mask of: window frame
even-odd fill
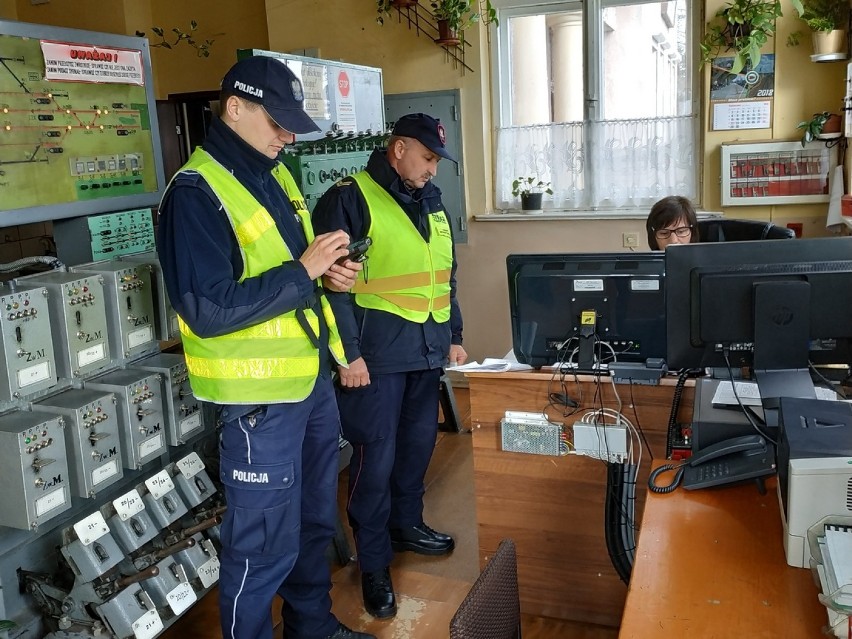
[[[506,82],[507,74],[511,72],[509,57],[509,18],[563,11],[581,10],[583,23],[583,57],[584,79],[583,86],[584,122],[598,120],[604,111],[603,56],[603,44],[604,31],[603,10],[612,7],[657,2],[662,0],[491,0],[493,6],[498,9],[500,21],[496,28],[495,44],[492,48],[492,90],[493,120],[496,129],[512,126],[512,109],[511,82]],[[691,112],[694,117],[693,138],[697,153],[695,165],[696,177],[696,195],[693,203],[700,207],[703,195],[703,157],[704,141],[702,123],[704,119],[702,108],[701,91],[703,72],[698,66],[698,44],[705,9],[691,0],[686,0],[689,4],[689,10],[687,29],[690,39],[685,55],[685,64],[691,71],[690,83],[691,91]],[[491,160],[496,162],[496,154]]]

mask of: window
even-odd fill
[[[660,1],[636,0],[593,0],[543,3],[539,0],[502,0],[498,34],[499,104],[496,166],[497,208],[519,208],[511,193],[511,181],[520,176],[533,176],[552,185],[553,195],[545,206],[557,210],[598,210],[647,207],[663,196],[675,194],[698,198],[698,104],[694,88],[693,31],[695,4],[686,0]]]

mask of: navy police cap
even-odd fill
[[[301,81],[287,66],[283,60],[269,56],[260,55],[246,58],[236,63],[227,73],[222,82],[222,91],[261,105],[279,127],[295,134],[305,134],[321,130],[304,110],[304,96]]]
[[[396,122],[392,130],[392,135],[413,138],[417,140],[437,155],[455,162],[457,162],[446,149],[446,132],[440,121],[426,114],[420,113],[412,113],[401,117]]]

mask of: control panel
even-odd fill
[[[147,371],[158,373],[163,381],[163,394],[166,417],[166,430],[169,445],[174,446],[182,445],[196,435],[204,431],[205,425],[200,402],[193,394],[190,384],[185,359],[183,354],[161,353],[135,362],[132,367]]]
[[[0,339],[2,343],[4,364],[0,369],[0,402],[8,402],[31,397],[56,385],[57,381],[56,361],[51,333],[47,299],[48,291],[43,287],[10,287],[0,287]]]
[[[334,143],[330,143],[329,152],[321,151],[318,146],[316,154],[306,154],[302,155],[286,154],[281,156],[281,160],[287,167],[297,182],[304,197],[308,209],[312,211],[316,203],[323,194],[340,179],[361,171],[365,169],[372,149],[366,150],[337,152],[333,151]]]
[[[169,341],[179,339],[180,335],[177,314],[170,302],[167,293],[164,278],[158,257],[154,251],[123,256],[121,259],[130,262],[136,262],[150,265],[152,269],[152,283],[153,295],[157,312],[155,316],[155,326],[158,340]]]
[[[155,314],[151,281],[153,266],[146,264],[135,264],[123,262],[96,262],[72,267],[72,271],[79,273],[93,273],[103,276],[105,296],[107,301],[107,315],[109,343],[113,358],[121,362],[125,362],[159,350],[154,324]]]
[[[94,375],[107,369],[111,365],[103,277],[99,275],[88,275],[64,272],[51,272],[17,279],[18,283],[36,284],[45,287],[49,293],[47,298],[51,321],[58,377],[68,379],[80,379]]]
[[[94,498],[97,494],[115,483],[123,477],[123,469],[116,400],[112,393],[82,389],[70,389],[54,396],[32,404],[32,410],[50,412],[63,415],[66,425],[66,446],[71,479],[72,495],[84,498]]]
[[[128,369],[110,372],[85,382],[85,388],[113,393],[116,397],[122,456],[125,469],[139,469],[146,463],[167,451],[164,426],[165,420],[162,398],[161,382],[157,374],[144,371]]]
[[[0,525],[16,528],[36,530],[40,525],[71,507],[69,472],[65,443],[64,421],[61,416],[19,411],[0,416],[0,485]]]

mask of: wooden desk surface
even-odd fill
[[[821,629],[827,622],[825,609],[817,600],[818,591],[809,570],[787,566],[783,550],[782,531],[774,477],[767,484],[767,494],[761,496],[753,484],[695,491],[677,490],[669,494],[648,493],[634,567],[619,635],[620,639],[657,639],[667,637],[801,639],[822,637]]]

